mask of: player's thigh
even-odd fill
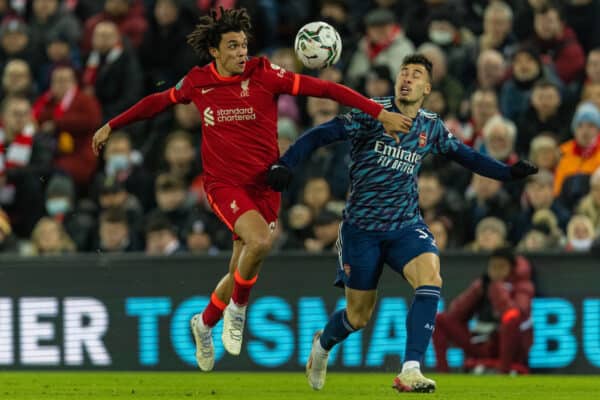
[[[256,202],[259,212],[263,217],[267,223],[270,231],[272,234],[275,230],[275,225],[276,225],[281,204],[281,193],[270,190],[259,192],[256,193]]]
[[[233,240],[241,239],[246,245],[250,241],[259,238],[268,237],[268,224],[260,213],[259,208],[252,196],[246,189],[239,187],[218,187],[207,191],[207,196],[212,209],[215,213],[226,225],[233,234]]]
[[[390,232],[385,248],[385,262],[395,271],[402,274],[409,283],[414,287],[434,283],[421,283],[424,282],[436,282],[434,278],[439,277],[439,263],[438,250],[433,235],[424,223],[418,223],[394,232]]]
[[[353,327],[358,329],[363,328],[367,324],[371,317],[376,303],[377,295],[377,290],[359,290],[346,287],[345,291],[347,316],[350,323]]]
[[[435,286],[442,287],[442,280],[440,274],[440,262],[438,254],[429,252],[427,253],[423,253],[409,261],[404,268],[403,272],[405,277],[414,289],[415,288],[426,285],[431,286]]]
[[[341,282],[346,287],[353,289],[365,291],[376,289],[382,271],[383,263],[381,247],[381,242],[376,233],[361,230],[343,221],[340,227],[337,245],[338,249],[338,271],[336,285],[341,286]]]

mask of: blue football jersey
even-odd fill
[[[382,124],[363,112],[356,110],[338,117],[342,120],[346,136],[352,142],[350,171],[351,189],[344,213],[344,220],[364,230],[381,231],[397,230],[405,226],[413,224],[421,220],[418,201],[417,177],[423,158],[428,154],[446,154],[455,150],[461,142],[451,134],[437,114],[420,109],[408,134],[400,134],[400,144],[385,133]],[[398,112],[393,97],[375,99],[389,111]]]

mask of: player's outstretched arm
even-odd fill
[[[98,155],[101,149],[107,141],[113,129],[118,129],[131,123],[146,119],[151,118],[164,110],[176,102],[172,99],[171,90],[161,92],[150,95],[143,98],[131,107],[111,120],[95,132],[92,142],[92,147],[95,154]]]
[[[343,122],[337,117],[329,121],[307,131],[294,143],[290,147],[282,157],[274,164],[270,168],[267,174],[267,184],[276,191],[284,191],[289,185],[293,177],[293,169],[309,158],[313,151],[318,148],[347,138]]]
[[[343,85],[319,79],[304,75],[298,75],[299,83],[298,94],[309,96],[329,98],[349,107],[357,108],[381,122],[386,132],[394,137],[397,142],[400,142],[396,132],[408,133],[412,124],[412,119],[404,115],[387,111],[379,104],[365,97],[359,93]]]
[[[519,160],[516,164],[509,166],[490,157],[482,154],[474,150],[461,142],[459,142],[457,146],[449,151],[446,156],[462,165],[473,172],[483,176],[502,181],[519,180],[538,172],[538,167],[526,160]]]

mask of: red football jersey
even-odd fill
[[[232,77],[222,77],[217,71],[213,63],[200,67],[194,67],[170,92],[171,101],[178,103],[194,102],[202,117],[202,140],[201,151],[206,185],[222,184],[231,185],[262,185],[265,172],[279,157],[277,141],[277,95],[284,93],[296,95],[299,89],[299,76],[276,65],[271,64],[264,56],[248,60],[243,74]]]

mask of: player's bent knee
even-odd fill
[[[272,246],[272,240],[269,235],[257,235],[246,242],[245,246],[246,246],[248,251],[258,255],[266,255],[270,250]]]

